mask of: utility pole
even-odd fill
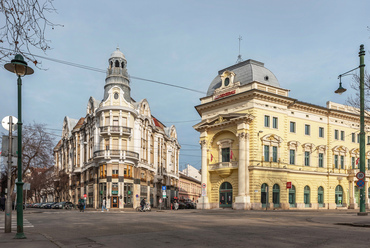
[[[6,201],[5,218],[5,233],[11,233],[11,218],[12,210],[11,191],[11,178],[12,158],[12,135],[13,123],[12,116],[9,116],[9,136],[8,155],[8,168],[7,177],[8,175],[7,182],[7,197]]]

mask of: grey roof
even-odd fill
[[[207,96],[212,95],[217,88],[221,87],[221,80],[220,75],[226,70],[234,72],[235,74],[234,82],[240,82],[240,85],[245,85],[255,81],[269,85],[280,88],[280,85],[275,75],[268,69],[264,67],[264,63],[259,62],[254,60],[247,60],[219,71],[218,74],[211,83],[209,87],[207,92]]]

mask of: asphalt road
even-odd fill
[[[30,210],[25,211],[24,218],[34,227],[25,227],[25,233],[41,235],[51,242],[54,247],[192,247],[327,247],[370,247],[370,229],[366,225],[360,226],[338,225],[338,223],[347,224],[355,221],[359,223],[363,221],[370,224],[370,216],[360,217],[353,211],[246,211],[222,210],[191,210],[139,212],[126,211],[122,212],[112,212],[88,211],[81,213],[77,211],[57,210]]]

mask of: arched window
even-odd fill
[[[261,190],[261,198],[262,208],[266,207],[266,203],[268,202],[268,186],[265,182],[263,185],[262,183]]]
[[[343,202],[343,189],[339,184],[335,189],[335,202],[337,206],[342,206]]]
[[[113,61],[110,62],[110,66],[112,69],[113,65]]]
[[[321,185],[318,189],[318,201],[319,207],[323,207],[324,205],[324,190],[322,186]]]
[[[119,61],[117,59],[115,62],[115,67],[119,67]]]
[[[121,68],[124,68],[124,62],[121,62]]]
[[[280,188],[278,184],[275,184],[273,187],[273,201],[274,207],[280,207]]]
[[[293,184],[292,186],[289,190],[289,203],[291,208],[296,207],[296,203],[295,205],[296,202],[295,199],[296,199],[295,194],[295,187]]]
[[[310,207],[310,188],[309,186],[305,186],[304,191],[304,201],[305,207]]]

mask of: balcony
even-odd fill
[[[124,150],[99,150],[94,152],[94,159],[97,158],[102,158],[107,159],[114,158],[127,159],[125,158],[137,160],[139,159],[139,154],[135,152]]]
[[[100,127],[100,133],[103,135],[119,134],[120,135],[131,135],[131,129],[133,128],[122,126],[104,126]]]
[[[209,170],[211,171],[221,169],[237,169],[238,167],[238,162],[236,161],[232,161],[234,162],[223,162],[212,164],[209,165]]]

